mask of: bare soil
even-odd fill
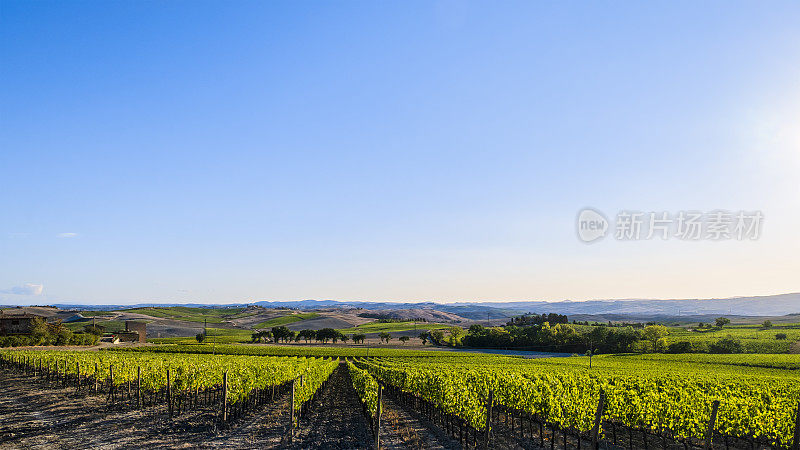
[[[83,448],[90,447],[104,449],[127,447],[133,449],[159,447],[180,448],[200,443],[203,435],[208,433],[211,428],[208,418],[204,418],[202,413],[184,415],[174,423],[169,422],[164,406],[126,411],[110,411],[107,407],[103,396],[87,396],[75,393],[74,388],[62,388],[37,379],[7,372],[0,372],[0,449],[22,449]]]
[[[386,396],[383,401],[385,411],[382,418],[381,429],[381,446],[387,448],[404,448],[446,450],[453,450],[462,448],[459,443],[442,432],[436,427],[424,420],[422,416],[404,408]]]
[[[304,449],[310,448],[327,449],[367,449],[372,448],[372,435],[370,431],[370,426],[362,412],[362,407],[345,364],[341,364],[331,376],[329,382],[320,394],[319,401],[314,406],[307,417],[301,417],[298,428],[295,433],[291,448]]]
[[[141,409],[109,410],[105,397],[76,393],[73,387],[64,388],[47,382],[7,371],[0,371],[0,449],[76,449],[81,448],[110,449],[193,448],[232,448],[240,449],[287,448],[286,436],[289,418],[289,400],[286,396],[228,427],[218,428],[215,418],[217,413],[212,407],[189,412],[170,420],[164,405]],[[320,406],[309,417],[302,420],[293,442],[292,448],[371,448],[371,434],[349,379],[339,370],[321,399]]]

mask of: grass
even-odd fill
[[[124,321],[118,320],[96,320],[95,323],[96,325],[101,326],[105,328],[105,332],[121,332],[125,330],[125,325]],[[69,330],[73,331],[83,331],[85,326],[93,324],[90,320],[85,322],[76,322],[64,324]]]
[[[342,347],[331,346],[275,345],[264,346],[260,345],[225,345],[199,344],[195,341],[193,345],[166,345],[126,348],[117,348],[107,349],[111,351],[133,351],[161,353],[197,353],[204,354],[209,353],[239,355],[266,356],[292,356],[325,357],[408,357],[458,356],[462,360],[468,358],[479,357],[484,355],[466,353],[452,354],[448,352],[433,350],[412,350],[388,348]]]
[[[210,344],[227,344],[246,343],[251,341],[251,336],[252,332],[248,330],[220,328],[208,328],[206,342]],[[197,344],[197,339],[194,336],[190,337],[178,337],[158,338],[148,339],[148,342],[159,344]]]
[[[274,327],[311,319],[318,317],[320,315],[317,313],[296,313],[298,314],[293,314],[270,319],[266,321],[260,323],[254,326],[255,329],[261,329]]]
[[[800,324],[795,323],[776,324],[769,328],[764,328],[758,325],[728,325],[722,328],[711,328],[697,329],[690,327],[671,327],[666,340],[670,343],[685,341],[696,343],[709,344],[725,338],[731,338],[740,340],[746,353],[787,353],[794,343],[800,340]],[[787,340],[778,340],[775,336],[779,333],[787,334]],[[695,331],[687,331],[691,328]]]
[[[223,323],[228,319],[235,317],[243,312],[245,308],[206,308],[175,306],[173,307],[152,307],[136,308],[121,310],[116,312],[135,313],[147,315],[154,317],[201,323]]]
[[[414,330],[423,331],[437,329],[445,329],[451,327],[452,325],[422,322],[417,322],[407,321],[405,322],[394,322],[388,323],[372,322],[354,327],[337,330],[343,333],[359,333],[400,332]]]
[[[685,364],[696,364],[699,366],[711,364],[718,365],[751,367],[758,367],[770,369],[791,370],[800,370],[800,355],[788,354],[681,354],[677,355],[655,354],[643,354],[641,355],[621,355],[613,357],[621,360],[628,359],[642,361],[655,361],[660,363]],[[606,358],[612,358],[612,356],[606,356]]]

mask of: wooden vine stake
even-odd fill
[[[228,373],[227,371],[223,373],[223,382],[222,405],[222,418],[223,422],[227,422],[227,417],[228,413],[227,408],[228,386]]]
[[[297,380],[295,378],[292,382],[291,386],[290,409],[290,419],[288,433],[288,442],[291,443],[293,438],[294,424],[294,414],[295,392],[295,385]]]
[[[594,420],[594,424],[592,430],[592,448],[596,450],[599,448],[599,433],[605,406],[606,398],[605,392],[601,390],[597,408]]]
[[[715,400],[712,404],[712,409],[710,419],[708,425],[706,437],[705,442],[704,449],[709,450],[712,448],[713,442],[713,435],[715,424],[717,418],[718,410],[720,404],[719,400]]]
[[[172,389],[171,386],[171,373],[170,369],[167,369],[167,392],[168,410],[169,418],[171,419],[173,415]]]
[[[115,402],[114,401],[114,375],[113,366],[110,366],[109,369],[110,390],[109,395],[110,395],[111,403]]]
[[[493,392],[490,388],[486,405],[486,411],[485,428],[486,426],[484,441],[484,449],[490,449],[491,433],[492,410],[493,406]]]
[[[792,450],[800,450],[800,401],[798,404],[796,411],[795,425],[793,439],[793,443]]]
[[[383,386],[380,384],[378,384],[377,396],[377,400],[375,426],[375,448],[380,450],[380,430],[382,409],[381,401],[382,403]]]
[[[137,366],[137,408],[141,408],[142,404],[141,393],[141,366]]]

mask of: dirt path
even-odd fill
[[[453,450],[462,448],[458,442],[449,438],[437,428],[421,421],[421,416],[403,407],[398,403],[387,397],[383,400],[384,410],[381,427],[381,447],[401,449],[407,448],[418,449]]]
[[[367,449],[372,448],[372,435],[367,421],[362,413],[362,407],[359,399],[353,387],[349,372],[345,364],[341,364],[331,376],[330,381],[320,395],[320,401],[307,417],[301,419],[299,427],[295,434],[292,448],[305,449]]]
[[[271,405],[267,405],[264,409],[216,436],[208,439],[196,447],[203,448],[225,448],[248,449],[281,448],[282,437],[286,432],[289,419],[289,397],[285,395]]]

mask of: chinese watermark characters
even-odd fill
[[[665,211],[652,212],[630,211],[621,211],[616,215],[613,227],[604,214],[592,208],[585,208],[579,212],[577,220],[577,233],[580,240],[589,243],[603,238],[610,233],[617,240],[630,241],[634,240],[673,239],[688,241],[710,240],[714,241],[729,240],[757,240],[761,234],[764,217],[762,211],[739,211],[717,210],[707,212],[697,211],[680,211],[673,213]]]

